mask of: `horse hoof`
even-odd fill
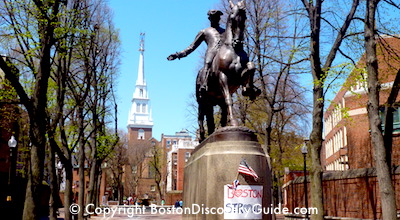
[[[248,96],[249,97],[251,101],[255,100],[257,96],[258,97],[261,93],[261,90],[255,87],[249,88],[245,87],[242,92],[243,97],[244,96]]]

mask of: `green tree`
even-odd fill
[[[23,216],[24,220],[39,219],[39,208],[44,165],[47,124],[47,115],[46,108],[48,100],[47,98],[48,82],[50,77],[52,52],[56,39],[56,31],[58,20],[58,15],[62,4],[60,0],[50,1],[13,1],[3,0],[1,6],[3,10],[1,14],[2,18],[5,22],[3,27],[8,31],[7,35],[14,44],[14,53],[22,60],[12,59],[9,52],[9,57],[0,56],[0,67],[4,72],[6,77],[15,89],[21,101],[28,113],[30,122],[30,129],[29,134],[32,145],[31,146],[28,174],[27,175],[28,179]],[[24,88],[20,75],[26,72],[29,74],[32,81],[31,88]]]
[[[353,0],[352,5],[345,19],[342,19],[342,23],[340,27],[336,28],[336,37],[323,63],[321,36],[321,22],[323,18],[322,10],[324,1],[322,0],[301,0],[306,11],[309,22],[310,32],[310,56],[311,72],[313,79],[313,101],[312,124],[312,131],[310,135],[310,141],[309,150],[311,154],[311,202],[314,207],[318,209],[318,214],[313,215],[311,219],[318,219],[322,220],[324,215],[322,177],[323,168],[322,168],[320,155],[323,141],[323,117],[325,97],[326,81],[328,74],[331,69],[336,56],[345,37],[350,24],[354,17],[357,8],[359,4],[359,0]],[[325,21],[330,21],[326,17]]]

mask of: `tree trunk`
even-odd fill
[[[72,190],[73,180],[73,168],[71,164],[71,163],[67,164],[64,164],[65,172],[65,181],[64,200],[64,206],[65,220],[72,220],[72,214],[70,213],[69,208],[71,206],[72,202],[73,194]]]
[[[100,165],[98,160],[95,160],[95,162],[93,162],[91,167],[90,170],[90,179],[89,183],[88,190],[87,204],[96,204],[96,202],[97,198],[96,198],[98,187],[97,189],[98,184],[99,174]],[[94,209],[96,206],[92,208]],[[91,211],[93,211],[92,209]]]
[[[79,187],[78,204],[81,208],[81,210],[78,214],[78,218],[79,220],[83,220],[84,209],[83,208],[85,204],[85,174],[85,151],[84,130],[84,123],[83,108],[84,107],[80,106],[78,108],[78,112],[79,134],[80,132],[79,139]]]
[[[375,14],[379,0],[367,0],[367,6],[365,28],[365,38],[366,60],[366,68],[368,75],[368,106],[367,104],[368,115],[371,133],[371,143],[374,149],[375,163],[377,173],[377,177],[379,185],[382,208],[382,217],[384,220],[388,219],[392,220],[397,218],[396,199],[394,190],[391,179],[391,173],[386,158],[386,151],[381,126],[381,119],[379,115],[379,98],[380,84],[378,78],[378,62],[376,54],[375,23]]]
[[[86,204],[94,204],[94,195],[96,188],[95,186],[97,185],[97,174],[96,176],[97,170],[97,166],[95,161],[93,161],[90,168],[89,181],[87,193],[87,197]],[[94,206],[93,209],[95,208]],[[94,158],[93,160],[95,160]]]
[[[23,218],[25,220],[35,220],[39,219],[39,211],[43,212],[46,207],[40,207],[41,203],[40,202],[43,196],[42,187],[43,174],[44,164],[44,158],[45,152],[43,148],[45,145],[45,136],[44,131],[46,130],[46,126],[39,126],[44,123],[33,122],[31,121],[30,135],[32,143],[30,154],[29,168],[28,175],[28,180],[24,207]],[[37,118],[46,118],[45,114]],[[34,119],[30,117],[30,120],[34,120]],[[36,115],[39,116],[39,114]]]
[[[53,148],[49,145],[48,146],[48,171],[50,182],[50,210],[50,220],[57,220],[57,214],[59,203],[59,190],[57,176],[56,172],[55,153]]]
[[[322,177],[323,171],[320,159],[320,154],[323,140],[322,137],[323,125],[324,95],[323,91],[324,85],[324,80],[326,73],[321,69],[320,52],[320,36],[321,18],[322,2],[321,0],[317,0],[314,6],[307,5],[308,7],[311,31],[310,44],[310,57],[312,73],[314,83],[313,90],[313,101],[312,124],[312,131],[310,135],[310,143],[309,150],[311,154],[310,184],[311,186],[310,192],[311,198],[311,203],[313,207],[317,208],[318,212],[310,217],[315,220],[324,220],[324,215],[323,196]]]
[[[102,176],[102,169],[100,164],[98,175],[97,178],[97,183],[95,192],[95,196],[93,197],[95,197],[94,202],[95,200],[95,207],[100,207],[100,200],[99,195],[100,197],[100,192]]]
[[[320,159],[320,155],[322,144],[322,128],[323,114],[324,102],[323,89],[321,85],[314,84],[314,96],[313,100],[314,105],[313,110],[313,120],[312,131],[310,137],[310,145],[309,149],[311,154],[311,162],[310,179],[311,187],[310,191],[312,208],[313,207],[317,208],[318,212],[314,215],[311,216],[311,219],[320,220],[324,220],[323,194],[322,177],[323,171]]]

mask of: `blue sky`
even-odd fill
[[[219,0],[190,1],[186,0],[157,0],[153,1],[143,0],[109,0],[109,5],[114,13],[114,23],[120,31],[120,37],[122,44],[121,64],[117,90],[118,100],[118,125],[120,129],[126,130],[129,111],[137,77],[139,58],[139,37],[141,32],[145,32],[144,71],[150,97],[154,124],[153,131],[153,137],[160,140],[162,134],[172,134],[185,128],[193,130],[193,126],[197,127],[197,123],[192,113],[193,109],[189,106],[190,102],[194,102],[193,95],[195,88],[195,80],[198,70],[202,65],[201,53],[205,49],[199,48],[187,57],[180,60],[168,61],[167,56],[175,52],[183,50],[192,42],[198,31],[209,26],[207,15],[208,10],[218,8]]]

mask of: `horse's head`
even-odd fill
[[[239,44],[242,44],[242,42],[244,38],[244,32],[245,28],[246,14],[245,1],[243,0],[235,4],[231,2],[233,1],[229,1],[231,9],[231,12],[228,18],[228,22],[229,21],[231,25],[232,39],[232,43],[234,47]]]

